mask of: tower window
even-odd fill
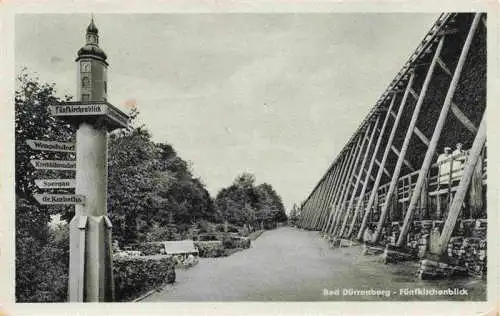
[[[82,86],[83,88],[87,88],[90,87],[90,82],[89,78],[85,76],[85,77],[82,78]]]

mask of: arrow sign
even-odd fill
[[[76,161],[71,161],[49,160],[30,160],[31,164],[37,169],[41,169],[60,170],[75,170],[76,168]]]
[[[76,184],[76,183],[75,179],[36,179],[35,182],[38,187],[42,189],[65,188],[75,188]]]
[[[57,194],[33,194],[34,198],[42,205],[65,205],[84,204],[85,198],[83,195]]]
[[[74,153],[75,151],[75,144],[70,142],[45,141],[28,139],[26,142],[32,149],[37,150],[49,151],[62,152],[69,152]]]

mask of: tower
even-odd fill
[[[106,60],[108,55],[99,47],[99,37],[97,28],[92,17],[91,21],[86,30],[86,44],[78,51],[76,60],[77,64],[77,100],[85,102],[88,101],[107,101],[107,70],[108,64]]]
[[[76,180],[75,193],[85,197],[85,203],[75,205],[75,215],[70,223],[70,256],[68,294],[68,302],[108,302],[114,300],[114,292],[111,232],[112,225],[107,215],[107,169],[108,131],[127,126],[128,117],[116,108],[107,102],[107,57],[103,50],[98,46],[98,30],[92,19],[86,31],[86,44],[78,51],[77,64],[77,102],[66,102],[66,106],[56,107],[55,112],[61,118],[74,124],[78,127],[76,133]]]

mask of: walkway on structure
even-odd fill
[[[417,268],[415,263],[402,263],[395,265],[384,265],[378,257],[361,255],[361,247],[330,249],[326,241],[318,236],[318,232],[301,230],[294,228],[286,227],[264,232],[253,244],[251,248],[224,258],[213,258],[201,259],[199,264],[188,270],[177,270],[177,280],[175,284],[169,285],[160,292],[155,293],[144,300],[145,302],[162,301],[315,301],[344,300],[349,301],[376,300],[485,300],[485,281],[476,279],[422,281],[412,276]],[[399,296],[399,289],[408,288],[446,289],[450,287],[468,289],[468,296]],[[342,296],[342,289],[372,289],[391,290],[390,297],[376,296]],[[340,288],[340,295],[323,296],[324,289],[334,290]]]

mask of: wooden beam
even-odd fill
[[[458,28],[446,28],[448,29],[444,29],[438,32],[438,35],[441,36],[449,35],[454,34],[458,32]]]
[[[414,99],[418,100],[419,96],[419,95],[414,89],[410,89],[410,93]]]
[[[445,73],[451,77],[452,76],[452,72],[450,70],[446,65],[442,59],[438,58],[437,62],[438,64]]]
[[[421,131],[421,130],[417,128],[419,127],[415,127],[414,129],[414,133],[422,140],[422,142],[428,146],[429,144],[429,140]],[[396,113],[395,115],[392,111],[391,113],[391,116],[396,117]]]
[[[438,249],[438,255],[443,254],[447,249],[450,238],[456,224],[456,222],[462,208],[463,203],[477,163],[481,156],[481,152],[484,147],[486,140],[486,125],[485,114],[483,114],[479,129],[473,143],[466,162],[461,180],[460,181],[455,195],[451,204],[451,206],[439,240]]]
[[[375,196],[377,193],[382,176],[386,161],[398,127],[404,109],[407,102],[407,99],[415,77],[415,73],[412,72],[398,110],[398,112],[392,127],[382,159],[377,175],[370,194],[369,200],[365,209],[365,214],[364,214],[360,229],[356,238],[356,239],[360,240],[363,234],[367,224],[368,216],[371,211],[373,205],[375,201]]]
[[[328,232],[331,226],[336,211],[335,206],[334,208],[337,199],[342,189],[342,185],[345,179],[345,175],[347,171],[347,167],[354,152],[353,148],[350,151],[345,154],[339,176],[336,181],[334,194],[332,199],[330,203],[330,211],[329,216],[327,222],[325,226],[324,232]]]
[[[345,174],[347,171],[347,166],[354,152],[354,149],[353,151],[352,147],[350,151],[345,153],[343,158],[342,165],[339,176],[336,181],[335,187],[335,191],[330,206],[330,212],[328,220],[327,219],[327,224],[324,231],[327,232],[329,231],[333,218],[335,214],[336,210],[334,206],[342,188],[342,183],[344,182],[345,178]]]
[[[405,159],[403,161],[404,163],[412,172],[416,170],[411,164],[410,162]],[[394,145],[391,145],[391,149],[399,158],[401,155],[401,154],[399,150],[396,149]]]
[[[332,183],[330,193],[328,199],[325,204],[326,212],[325,218],[322,224],[321,232],[322,231],[324,231],[326,225],[327,225],[331,210],[331,204],[334,197],[335,192],[337,188],[336,185],[340,176],[342,166],[340,162],[339,162],[335,169],[334,178],[333,176]]]
[[[384,166],[383,171],[389,178],[391,175],[388,170],[387,170]],[[376,159],[375,158],[375,162],[380,169],[381,163],[382,162],[380,162]]]
[[[362,170],[365,175],[368,173],[368,170],[367,170],[363,168],[363,170]],[[371,178],[369,179],[373,181],[374,180],[375,180],[374,176],[372,175],[368,176]],[[363,180],[363,184],[365,181],[367,180]]]
[[[414,108],[410,122],[406,131],[405,137],[400,152],[393,146],[390,147],[397,153],[398,157],[389,186],[386,192],[380,216],[373,240],[373,242],[378,242],[383,226],[388,214],[389,210],[398,182],[403,162],[414,171],[414,169],[405,159],[410,143],[411,138],[414,133],[419,115],[433,75],[437,61],[442,50],[445,38],[443,36],[437,45],[436,49],[422,86],[421,92]]]
[[[429,146],[429,140],[416,126],[413,131],[414,134],[427,146]]]
[[[328,174],[327,176],[323,178],[320,189],[319,194],[318,200],[314,208],[316,213],[315,219],[313,223],[313,228],[316,228],[320,219],[322,215],[322,206],[324,203],[326,198],[326,194],[329,189],[329,182],[328,184],[329,179]]]
[[[359,171],[356,182],[353,189],[348,205],[346,209],[346,214],[343,221],[342,226],[339,232],[339,236],[342,237],[346,226],[350,211],[353,206],[355,196],[359,186],[362,182],[361,179],[366,162],[368,158],[369,152],[376,132],[375,130],[379,122],[380,117],[377,117],[376,121],[373,125],[372,130],[370,133],[370,137],[363,156],[363,159],[360,166]],[[367,134],[368,136],[368,129]]]
[[[331,203],[332,197],[335,190],[335,189],[334,185],[339,172],[337,172],[340,166],[336,166],[335,170],[332,171],[331,175],[331,179],[329,183],[329,190],[327,194],[327,196],[324,203],[322,207],[323,209],[323,216],[320,223],[320,229],[322,232],[329,214],[329,206]]]
[[[397,247],[401,247],[404,245],[416,207],[420,199],[420,196],[436,150],[437,144],[444,126],[451,104],[455,92],[461,75],[462,70],[466,61],[469,50],[471,46],[474,35],[480,21],[481,13],[476,13],[473,20],[466,39],[461,51],[459,59],[444,101],[441,110],[436,126],[423,162],[420,171],[408,208],[405,215],[403,226],[396,245]]]
[[[371,177],[372,170],[376,160],[376,156],[378,152],[381,142],[383,138],[383,133],[384,133],[393,107],[395,103],[396,96],[394,94],[391,102],[387,111],[379,133],[375,147],[371,157],[370,163],[368,168],[360,195],[360,197],[357,201],[353,218],[351,222],[347,237],[351,237],[354,227],[355,220],[360,212],[363,205],[364,196],[366,192],[369,181],[368,177],[372,178]]]
[[[477,133],[478,129],[477,128],[474,124],[460,109],[456,104],[452,102],[451,107],[451,111],[454,115],[470,132],[474,134]]]
[[[333,219],[333,223],[328,234],[332,234],[337,228],[338,221],[342,212],[342,207],[341,207],[344,203],[345,196],[346,192],[350,189],[350,182],[352,179],[352,175],[353,169],[358,160],[360,154],[360,150],[362,146],[362,141],[364,145],[365,138],[364,135],[360,135],[357,142],[356,149],[354,153],[353,158],[349,166],[346,178],[346,184],[342,187],[342,191],[336,203],[337,212]]]

